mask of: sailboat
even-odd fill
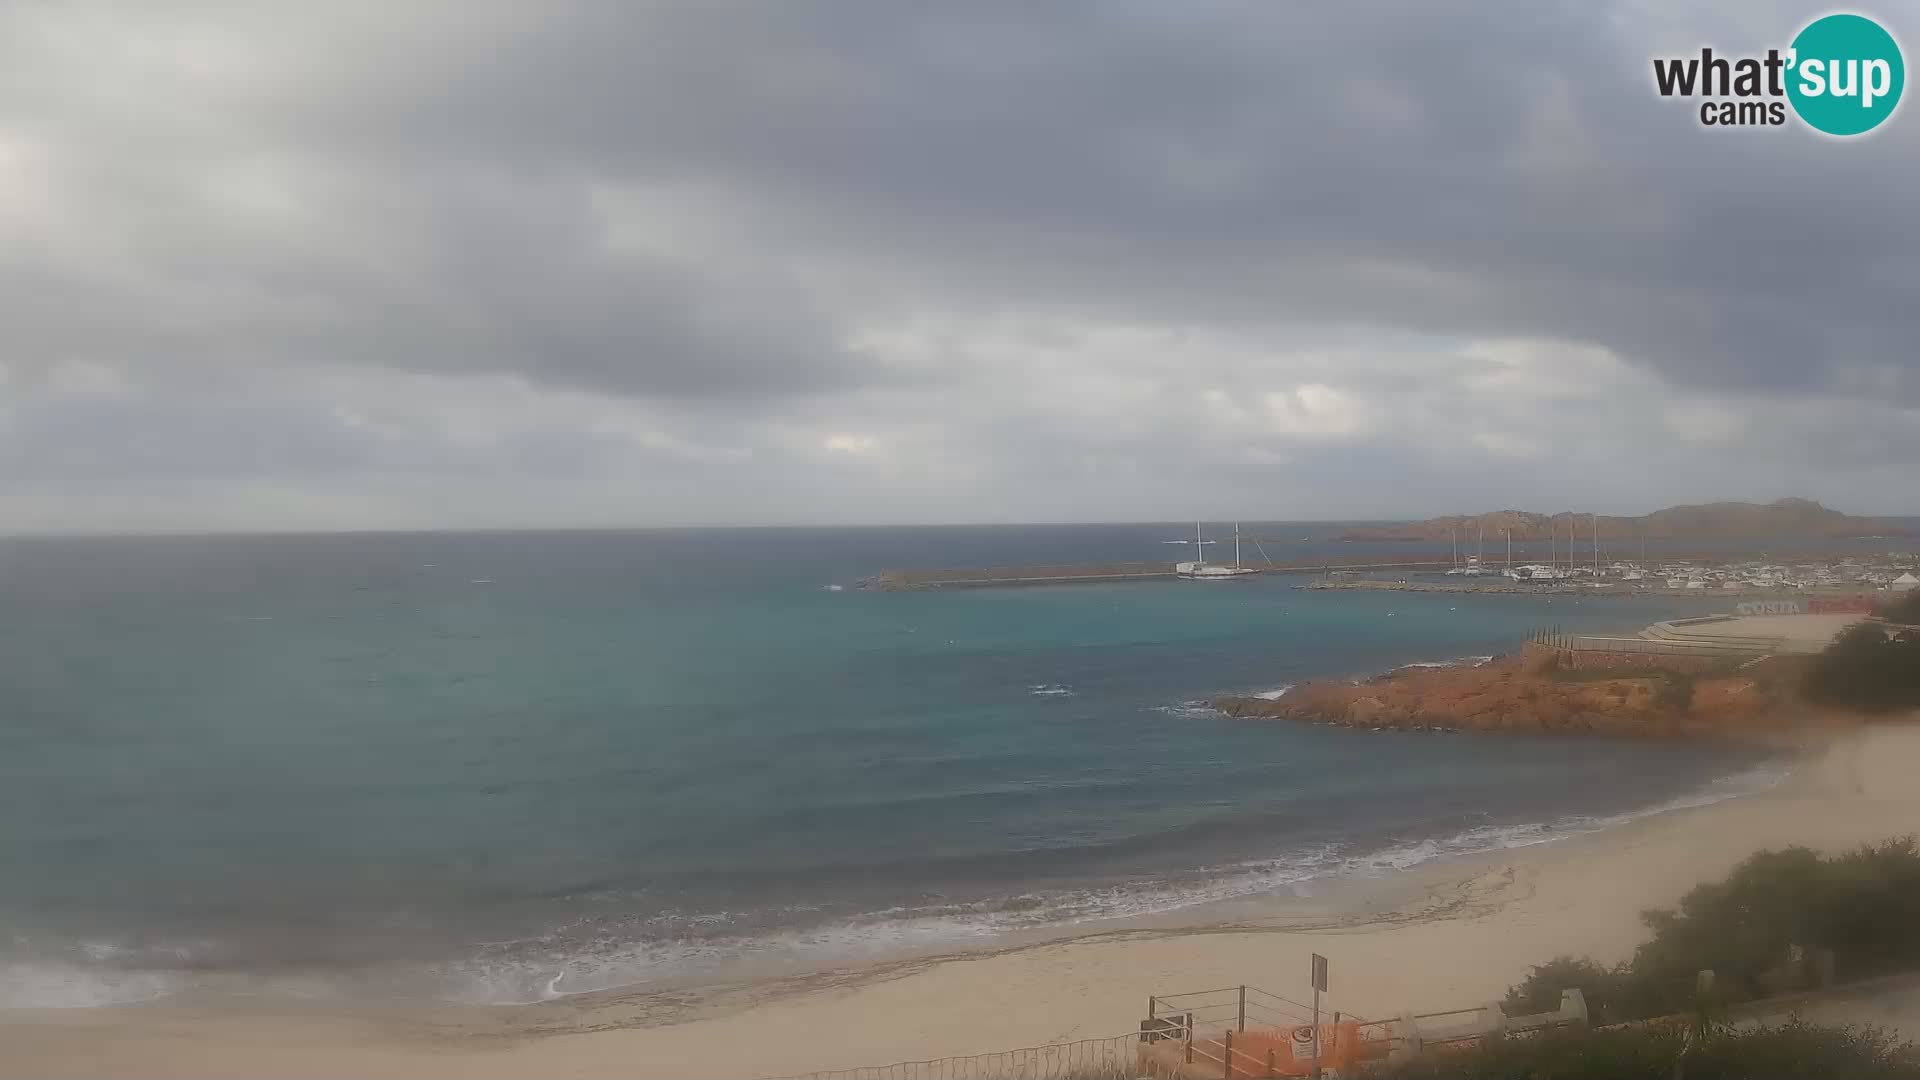
[[[1231,566],[1206,563],[1202,547],[1216,542],[1202,538],[1202,524],[1197,522],[1194,540],[1164,541],[1170,544],[1182,544],[1193,543],[1196,547],[1196,560],[1175,563],[1175,574],[1182,578],[1197,580],[1224,580],[1249,576],[1259,573],[1258,568],[1241,566],[1239,523],[1235,524],[1234,543],[1234,560]]]
[[[1504,577],[1515,581],[1526,580],[1527,576],[1514,566],[1513,561],[1512,532],[1510,526],[1507,530],[1507,553],[1506,566],[1502,573]]]

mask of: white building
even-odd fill
[[[1903,573],[1891,581],[1888,587],[1893,590],[1900,591],[1905,591],[1914,589],[1920,585],[1920,578],[1916,578],[1915,574],[1910,571]]]

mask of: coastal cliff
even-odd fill
[[[1698,673],[1655,669],[1571,672],[1516,657],[1498,658],[1477,667],[1405,668],[1363,682],[1320,680],[1302,684],[1278,698],[1222,697],[1210,702],[1218,710],[1233,717],[1272,718],[1375,729],[1576,732],[1663,737],[1768,734],[1790,727],[1783,679],[1766,668]]]
[[[1638,517],[1597,516],[1600,540],[1734,540],[1785,537],[1849,537],[1875,535],[1903,535],[1905,531],[1879,519],[1850,516],[1805,499],[1787,498],[1764,504],[1728,502],[1671,507]],[[1594,515],[1565,513],[1545,514],[1514,509],[1476,515],[1454,515],[1401,524],[1354,529],[1335,535],[1334,540],[1373,541],[1446,541],[1451,537],[1462,540],[1477,537],[1535,541],[1567,537],[1571,531],[1579,541],[1590,541],[1596,522]]]

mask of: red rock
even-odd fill
[[[1773,731],[1786,725],[1783,693],[1749,676],[1692,676],[1692,696],[1684,707],[1676,704],[1664,678],[1601,678],[1578,680],[1556,678],[1554,670],[1534,663],[1524,669],[1516,656],[1478,667],[1401,670],[1357,685],[1340,679],[1303,683],[1278,700],[1232,697],[1217,699],[1213,706],[1229,715],[1327,722],[1365,728],[1498,730],[1503,731],[1583,731],[1639,735],[1718,735]]]

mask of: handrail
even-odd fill
[[[1462,1015],[1485,1012],[1486,1005],[1478,1005],[1467,1008],[1429,1013],[1414,1013],[1415,1019],[1428,1019],[1440,1017]]]
[[[1248,991],[1281,1002],[1298,1009],[1311,1011],[1311,1006],[1256,987],[1247,987]]]
[[[1237,993],[1244,988],[1240,986],[1230,986],[1215,989],[1168,994],[1153,995],[1161,1001],[1171,1001],[1176,999],[1196,997],[1221,993]],[[1244,987],[1248,990],[1255,990],[1258,988]]]

